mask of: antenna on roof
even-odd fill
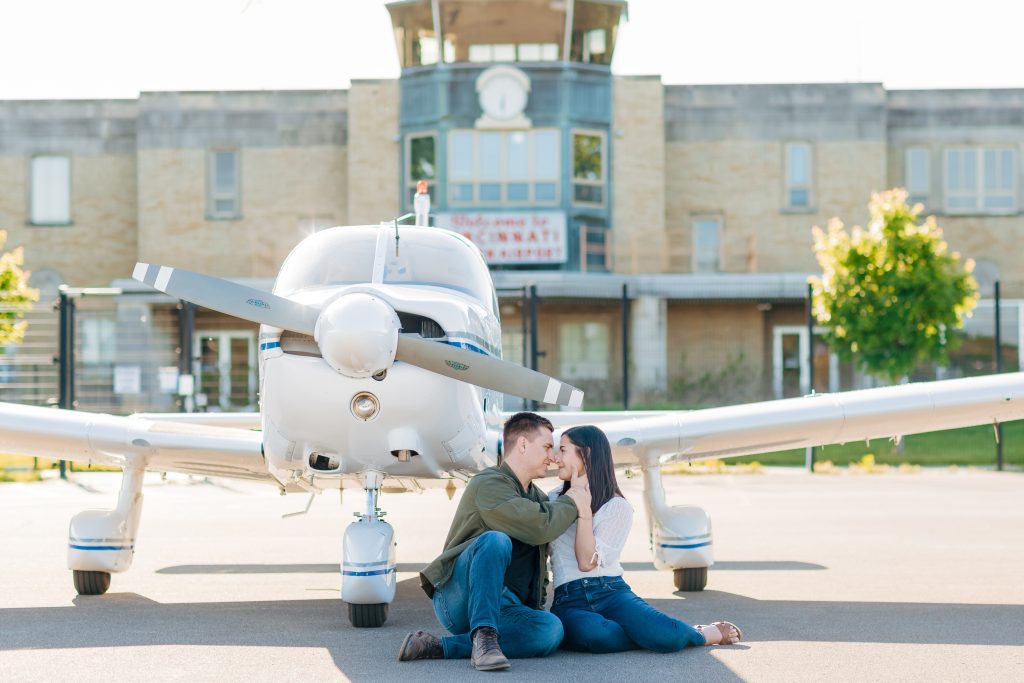
[[[399,253],[399,243],[400,237],[398,227],[399,229],[399,222],[414,217],[414,213],[407,213],[394,219],[395,236],[395,240],[396,250],[395,256],[398,257]]]

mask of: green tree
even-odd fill
[[[28,287],[29,272],[22,269],[24,263],[23,250],[20,246],[8,252],[2,251],[7,238],[7,232],[0,229],[0,345],[19,342],[23,339],[27,323],[23,318],[24,314],[38,298],[38,291]]]
[[[933,216],[918,222],[921,205],[907,206],[907,191],[899,188],[873,195],[869,204],[870,221],[866,230],[855,225],[849,233],[838,218],[832,218],[826,231],[814,226],[814,252],[823,272],[821,278],[812,278],[814,317],[829,328],[825,336],[830,347],[845,359],[854,359],[862,370],[896,383],[908,375],[920,361],[949,365],[949,351],[959,341],[946,331],[962,327],[964,317],[974,308],[979,297],[970,258],[961,265],[959,253],[951,253]]]

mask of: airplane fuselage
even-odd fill
[[[324,359],[314,338],[263,325],[260,334],[260,391],[264,452],[269,472],[285,486],[298,480],[324,487],[329,481],[371,470],[395,477],[426,478],[469,475],[496,463],[500,447],[502,394],[431,372],[396,360],[384,373],[357,378],[335,369]],[[435,343],[456,346],[493,357],[501,358],[501,328],[493,307],[462,291],[421,282],[409,287],[399,281],[304,287],[286,294],[290,299],[321,309],[350,295],[365,295],[384,302],[398,314],[403,334],[416,334]],[[478,268],[482,264],[470,259],[458,268]],[[367,230],[361,237],[376,241],[379,233]],[[461,247],[460,236],[443,235]],[[363,321],[353,320],[349,322],[357,332]],[[377,330],[367,329],[364,336],[371,337]]]

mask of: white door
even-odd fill
[[[802,396],[810,393],[810,372],[808,360],[808,332],[806,326],[776,326],[773,331],[773,391],[775,398],[786,398]],[[830,351],[821,335],[825,332],[825,328],[815,327],[814,391],[819,392],[834,392],[839,390],[839,368],[838,357]]]
[[[212,411],[242,411],[257,410],[257,378],[256,333],[250,330],[197,331],[194,341],[193,371],[196,376],[196,406],[201,410]]]

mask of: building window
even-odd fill
[[[694,273],[712,273],[720,271],[721,229],[721,219],[717,217],[702,217],[693,220],[693,257],[692,268]]]
[[[549,62],[558,60],[559,45],[555,43],[526,43],[522,44],[472,44],[468,46],[468,61],[474,63],[503,62]]]
[[[573,131],[573,204],[604,205],[605,163],[605,136],[601,131]]]
[[[117,356],[117,348],[116,321],[109,319],[88,318],[79,321],[79,332],[80,338],[77,359],[82,363],[95,365],[113,363]]]
[[[811,209],[811,180],[812,174],[811,145],[807,143],[790,143],[785,146],[785,157],[786,207],[792,209]]]
[[[449,202],[453,205],[552,205],[558,203],[559,147],[559,134],[557,130],[536,129],[528,131],[492,131],[454,130],[449,135]]]
[[[926,148],[907,148],[905,159],[905,182],[908,195],[908,201],[911,206],[920,203],[927,206],[930,192],[930,151]]]
[[[606,36],[606,32],[604,28],[588,30],[584,33],[582,61],[586,63],[591,63],[606,64],[610,62],[607,58]]]
[[[47,156],[34,156],[31,161],[31,171],[30,222],[35,225],[66,225],[70,223],[70,158],[66,156]]]
[[[406,166],[407,170],[406,183],[407,206],[411,207],[416,190],[417,181],[424,180],[428,183],[428,190],[432,190],[436,179],[436,136],[432,133],[426,134],[415,134],[407,137],[406,152]]]
[[[209,153],[208,184],[208,217],[215,219],[230,219],[240,217],[239,178],[239,153],[235,150],[216,150]]]
[[[568,380],[607,380],[609,375],[610,337],[608,325],[598,322],[565,322],[559,326],[559,354],[560,368],[559,377]]]
[[[1013,213],[1017,210],[1016,187],[1016,151],[1008,148],[994,149],[964,148],[954,148],[945,150],[945,209],[951,213]]]

